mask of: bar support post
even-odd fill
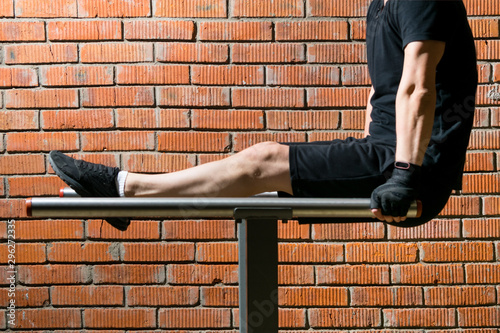
[[[292,211],[288,209],[265,209],[257,210],[247,209],[241,210],[235,209],[235,217],[239,224],[238,234],[239,256],[239,325],[241,333],[278,333],[278,220],[291,218]]]

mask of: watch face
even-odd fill
[[[396,161],[395,164],[394,164],[396,168],[401,169],[406,169],[406,170],[410,169],[410,163],[404,162],[400,162]]]

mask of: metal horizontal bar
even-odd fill
[[[94,218],[117,217],[143,218],[148,217],[193,218],[233,218],[235,208],[256,209],[272,209],[281,208],[292,209],[293,218],[328,218],[332,217],[347,218],[373,218],[370,208],[370,199],[299,198],[252,197],[242,198],[60,198],[52,197],[44,198],[38,197],[26,200],[28,215],[36,217],[67,218]],[[418,204],[414,203],[410,209],[408,217],[417,217],[420,210]]]

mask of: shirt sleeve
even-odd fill
[[[429,40],[447,41],[451,39],[453,34],[458,16],[457,9],[457,5],[459,1],[451,0],[397,0],[396,5],[397,22],[400,28],[401,37],[403,44],[403,49],[409,43],[416,41]]]

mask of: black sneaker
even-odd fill
[[[117,190],[115,180],[120,170],[116,168],[75,159],[65,155],[58,151],[51,151],[49,154],[49,161],[56,174],[78,194],[83,197],[120,197]],[[128,228],[130,221],[128,218],[105,218],[106,221],[119,230],[124,231]]]

